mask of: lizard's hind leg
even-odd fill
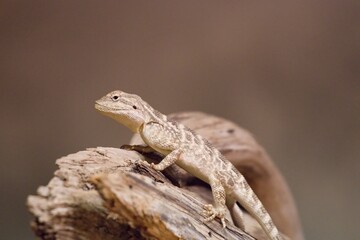
[[[226,226],[225,220],[226,208],[225,201],[226,199],[225,190],[220,181],[216,177],[212,176],[209,177],[209,181],[212,191],[213,198],[214,200],[214,205],[210,204],[208,204],[204,205],[205,220],[203,221],[210,221],[217,217],[220,218],[222,224],[224,229]]]

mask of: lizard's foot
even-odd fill
[[[144,160],[140,160],[140,158],[137,162],[137,164],[141,166],[145,166],[149,168],[152,168],[150,163]]]
[[[125,144],[121,146],[120,149],[129,150],[134,150],[134,146],[132,145]]]
[[[203,213],[205,214],[205,218],[204,221],[207,222],[212,220],[216,218],[216,217],[220,218],[223,228],[227,227],[226,226],[225,219],[225,215],[226,211],[225,207],[215,207],[211,204],[207,204],[203,206],[204,210]]]
[[[160,164],[150,163],[150,167],[154,169],[154,170],[161,171],[164,169],[160,166],[158,165]]]
[[[138,145],[129,145],[125,144],[120,147],[122,149],[131,151],[135,151],[141,154],[152,153],[156,153],[153,151],[155,150],[148,146]],[[146,161],[142,161],[142,164],[148,167],[150,167],[154,169],[155,170],[159,171],[163,170],[161,166],[159,166],[159,164],[150,163]]]
[[[138,152],[142,154],[147,153],[153,153],[156,151],[149,146],[145,145],[130,145],[126,144],[124,145],[123,145],[119,148],[126,150],[130,150]]]

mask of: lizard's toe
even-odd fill
[[[157,171],[163,171],[165,169],[163,165],[164,164],[159,163],[159,164],[152,163],[150,164],[151,168],[152,168]]]
[[[151,168],[153,168],[153,169],[158,171],[161,170],[158,165],[159,164],[150,163]]]
[[[138,164],[143,166],[150,167],[151,169],[151,164],[148,162],[144,160],[140,160],[139,159]]]
[[[223,217],[222,216],[221,221],[223,228],[226,228],[225,218]]]
[[[220,218],[223,228],[225,228],[226,227],[225,218],[226,209],[222,207],[215,208],[214,206],[210,204],[205,204],[207,205],[203,205],[203,212],[205,216],[204,222],[208,222],[216,218],[216,217]]]
[[[215,220],[216,214],[214,213],[212,214],[204,219],[204,222],[208,222],[213,220],[214,218]]]
[[[205,210],[203,211],[213,211],[214,208],[212,204],[204,204],[202,208]]]

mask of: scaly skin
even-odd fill
[[[205,221],[210,221],[217,217],[221,220],[223,227],[226,227],[225,220],[226,206],[230,211],[231,215],[237,226],[245,230],[241,209],[235,204],[238,202],[258,221],[270,239],[278,240],[282,239],[280,234],[267,211],[248,184],[243,176],[224,156],[205,139],[192,131],[183,125],[176,122],[169,121],[166,116],[155,110],[138,96],[133,94],[129,94],[118,90],[110,93],[96,101],[95,108],[102,113],[112,118],[127,127],[135,133],[139,133],[146,144],[157,152],[167,156],[158,164],[150,164],[156,170],[161,171],[175,163],[193,175],[210,184],[212,191],[214,201],[214,205],[208,204],[204,206]]]

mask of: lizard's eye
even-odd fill
[[[116,101],[120,98],[119,97],[118,95],[114,95],[114,97],[113,95],[111,99],[114,101]]]
[[[138,108],[134,105],[133,104],[133,109],[137,109]]]

